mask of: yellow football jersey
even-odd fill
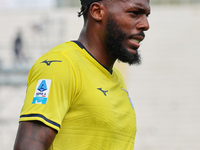
[[[30,71],[28,78],[26,98],[20,116],[20,121],[26,121],[37,120],[58,131],[58,132],[49,150],[133,150],[136,130],[136,118],[134,108],[129,97],[123,78],[117,69],[113,68],[113,72],[110,72],[93,57],[84,47],[79,41],[72,41],[61,44],[55,47],[36,61]]]

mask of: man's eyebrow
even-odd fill
[[[148,14],[149,16],[150,12],[150,9],[145,9],[144,7],[138,6],[134,6],[131,8],[136,9],[138,10],[136,11],[139,11],[141,13]]]

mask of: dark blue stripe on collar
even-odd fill
[[[86,51],[86,49],[81,42],[77,41],[71,41],[77,44],[81,49],[85,49]]]
[[[71,41],[77,44],[81,49],[85,49],[88,53],[89,54],[102,66],[108,71],[109,71],[109,72],[111,75],[113,71],[111,71],[106,67],[99,62],[89,51],[85,48],[81,42],[77,41]]]

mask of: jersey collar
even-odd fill
[[[90,53],[84,46],[80,41],[71,41],[77,44],[81,49],[85,49],[89,55],[90,55],[102,66],[111,74],[113,73],[113,70],[109,71],[109,69],[103,65]]]

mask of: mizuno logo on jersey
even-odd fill
[[[103,92],[104,95],[107,96],[106,94],[108,91],[109,90],[104,91],[104,90],[101,89],[103,88],[96,88],[99,90],[102,92]]]
[[[47,66],[50,66],[52,62],[63,62],[59,60],[54,60],[48,61],[46,60],[40,63],[46,63]]]

